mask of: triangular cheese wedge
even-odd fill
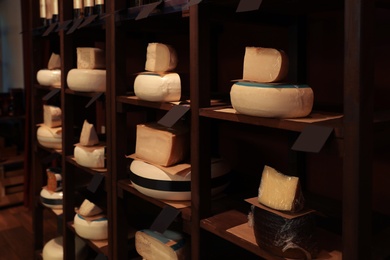
[[[89,121],[85,120],[83,126],[80,136],[80,140],[79,143],[84,146],[91,146],[95,145],[99,143],[99,140],[95,129],[93,125],[87,122]]]

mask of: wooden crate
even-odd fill
[[[24,158],[22,154],[18,156],[10,157],[4,161],[0,162],[0,207],[6,206],[19,203],[23,201],[24,183]]]

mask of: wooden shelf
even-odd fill
[[[108,256],[108,249],[109,251],[108,244],[108,240],[91,240],[80,237],[82,239],[87,243],[89,247],[90,247],[96,252],[99,254],[103,254],[104,256]],[[76,231],[75,230],[73,222],[69,222],[67,226],[75,233],[73,234],[77,235]]]
[[[79,165],[76,161],[74,157],[75,156],[67,156],[66,159],[66,161],[75,166],[92,175],[99,174],[107,175],[107,168],[95,169],[90,168]]]
[[[142,100],[135,96],[118,96],[116,99],[118,103],[142,107],[158,109],[163,110],[169,110],[176,105],[180,103],[178,102],[174,102],[170,103],[166,102],[156,102],[146,101]]]

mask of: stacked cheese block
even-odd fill
[[[85,167],[98,169],[101,168],[105,168],[105,146],[99,144],[99,140],[95,129],[93,125],[89,123],[85,119],[83,126],[80,136],[79,143],[75,145],[74,151],[74,155],[76,162],[80,165]]]
[[[108,221],[106,217],[103,213],[103,210],[89,200],[85,199],[76,213],[74,219],[74,225],[75,231],[80,237],[91,240],[103,240],[108,238]]]
[[[47,148],[60,149],[62,148],[62,130],[61,125],[62,123],[61,118],[62,112],[60,108],[55,106],[47,105],[43,105],[43,110],[44,114],[43,116],[44,122],[39,127],[37,131],[37,139],[39,143],[43,146]]]
[[[77,68],[73,69],[68,72],[67,79],[67,84],[70,89],[75,91],[86,92],[106,92],[106,77],[105,52],[99,48],[85,47],[78,47],[77,50]]]
[[[285,79],[288,72],[289,61],[287,55],[282,51],[271,48],[251,47],[247,47],[245,52],[243,70],[243,80],[234,83],[231,89],[230,95],[233,108],[239,113],[253,116],[275,118],[294,118],[307,116],[312,110],[314,96],[311,88],[307,85],[284,84],[280,82]]]
[[[44,245],[42,253],[42,259],[45,260],[62,260],[64,259],[63,238],[64,237],[60,236],[50,240]],[[80,260],[87,259],[88,252],[88,248],[85,242],[81,239],[77,237],[75,239],[75,258],[76,260]]]
[[[253,204],[252,208],[254,231],[257,244],[262,248],[278,256],[295,259],[311,259],[317,256],[318,250],[315,235],[315,219],[313,211],[304,208],[304,198],[301,191],[299,178],[285,175],[266,165],[263,171],[259,188],[258,199],[258,203]]]
[[[177,66],[177,55],[175,50],[171,46],[160,43],[148,43],[145,67],[146,72],[138,74],[134,83],[134,92],[137,97],[143,100],[158,102],[162,102],[179,101],[181,97],[181,82],[179,74],[172,72]]]
[[[40,193],[40,199],[42,204],[47,207],[55,209],[61,209],[63,204],[63,200],[62,183],[61,169],[57,168],[48,168],[47,170],[46,168],[47,178],[47,186],[43,187]]]
[[[37,80],[40,85],[45,86],[49,86],[59,88],[61,85],[61,59],[59,55],[54,53],[52,53],[48,63],[48,68],[46,69],[42,69],[37,72]]]

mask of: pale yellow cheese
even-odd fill
[[[103,212],[103,210],[99,207],[87,199],[85,199],[81,205],[79,209],[79,214],[85,217],[89,217],[97,215]]]
[[[176,68],[178,62],[176,53],[175,49],[168,45],[160,43],[149,43],[147,49],[147,54],[146,59],[145,70],[155,72],[163,72],[170,71]]]
[[[61,119],[62,113],[61,108],[55,106],[47,105],[43,105],[44,117],[43,115],[44,123],[43,121],[44,125],[45,125],[52,128],[52,127],[56,127],[61,126],[62,122]]]
[[[48,63],[48,69],[51,70],[56,69],[60,69],[61,67],[61,59],[59,54],[52,53]]]
[[[302,209],[304,205],[304,201],[300,186],[298,177],[290,176],[285,175],[277,171],[273,168],[265,165],[262,175],[260,186],[259,185],[258,201],[262,204],[276,210],[296,212]]]
[[[89,121],[85,120],[83,126],[80,136],[80,140],[79,141],[80,145],[87,146],[91,146],[95,145],[99,143],[99,140],[95,129],[93,125],[87,122]]]
[[[98,48],[84,47],[81,47],[77,48],[77,69],[105,69],[106,65],[105,64],[105,54],[104,50]]]

